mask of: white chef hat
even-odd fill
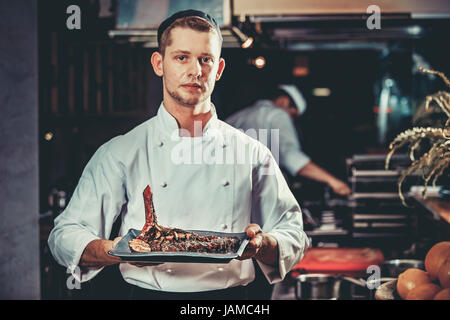
[[[297,86],[290,84],[279,84],[278,88],[284,91],[288,94],[295,104],[301,116],[306,110],[306,101],[301,93],[298,89]]]

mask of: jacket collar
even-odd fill
[[[172,135],[174,131],[179,130],[178,124],[176,120],[167,110],[162,102],[158,110],[156,117],[157,117],[160,128],[159,127],[160,132],[166,135]],[[211,107],[212,117],[208,121],[203,130],[203,135],[208,135],[208,131],[212,128],[218,128],[218,119],[215,107],[211,101]]]

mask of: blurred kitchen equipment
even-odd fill
[[[339,299],[350,299],[354,300],[361,299],[367,300],[367,299],[371,300],[375,299],[376,292],[382,285],[388,282],[396,280],[396,278],[389,277],[385,277],[365,280],[361,278],[357,279],[358,278],[344,277],[340,277],[341,281],[342,279],[341,286],[339,292]]]
[[[383,254],[380,249],[370,248],[309,248],[300,262],[293,268],[292,275],[294,278],[301,274],[317,274],[315,273],[337,275],[362,278],[368,277],[367,269],[369,266],[381,264],[384,260]]]
[[[309,248],[300,263],[296,265],[291,273],[291,277],[296,281],[296,299],[370,299],[370,292],[365,279],[372,274],[367,273],[368,266],[376,266],[384,261],[384,257],[382,253],[379,249],[367,248],[326,248]]]
[[[295,294],[297,299],[306,300],[336,300],[339,296],[339,292],[341,280],[337,277],[329,275],[323,274],[304,274],[297,277],[296,278]]]
[[[309,209],[308,209],[304,207],[300,210],[302,210],[302,212],[305,216],[306,217],[305,222],[309,222],[315,228],[319,227],[319,223],[317,222],[316,221],[312,215]]]
[[[447,189],[443,188],[439,190],[439,196],[443,199],[450,200],[450,189]]]
[[[352,194],[349,198],[349,206],[351,209],[353,238],[406,238],[412,234],[413,221],[411,209],[403,206],[399,198],[397,187],[397,182],[403,170],[409,166],[409,160],[408,156],[399,154],[392,157],[389,170],[385,170],[385,165],[386,155],[354,155],[350,158],[346,160],[347,170],[352,190]],[[407,184],[411,184],[410,180],[405,184],[404,188],[408,188]]]
[[[390,281],[397,280],[394,278],[383,278],[367,281],[363,279],[325,274],[303,274],[295,278],[295,295],[298,300],[338,300],[374,299],[376,290],[383,284]],[[371,286],[376,281],[379,286]]]
[[[381,277],[389,277],[396,278],[404,271],[409,268],[416,268],[420,269],[425,270],[424,261],[420,260],[408,259],[397,259],[393,260],[389,260],[385,261],[379,265],[381,269]]]

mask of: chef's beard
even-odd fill
[[[183,97],[175,91],[172,91],[172,92],[168,90],[169,95],[176,101],[180,104],[187,107],[193,107],[199,103],[202,102],[200,98],[202,97],[200,96],[189,98],[187,99]]]
[[[197,78],[186,77],[181,80],[178,85],[171,86],[167,84],[166,79],[164,79],[165,86],[165,90],[171,98],[181,105],[187,107],[192,108],[201,103],[207,100],[210,96],[212,92],[208,90],[211,84],[208,80],[204,82]],[[192,94],[184,91],[183,84],[187,84],[190,83],[195,83],[201,86],[201,92],[197,92]],[[214,83],[212,83],[212,90],[214,87]]]

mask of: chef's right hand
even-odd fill
[[[149,263],[141,262],[126,262],[134,266],[139,267],[154,266],[162,264],[163,263],[155,263],[147,262]],[[113,249],[117,244],[122,238],[123,237],[121,237],[116,237],[113,241]]]
[[[344,182],[338,179],[332,179],[334,180],[330,180],[328,184],[330,186],[334,193],[339,194],[337,195],[348,196],[351,192],[351,190],[348,185]]]

